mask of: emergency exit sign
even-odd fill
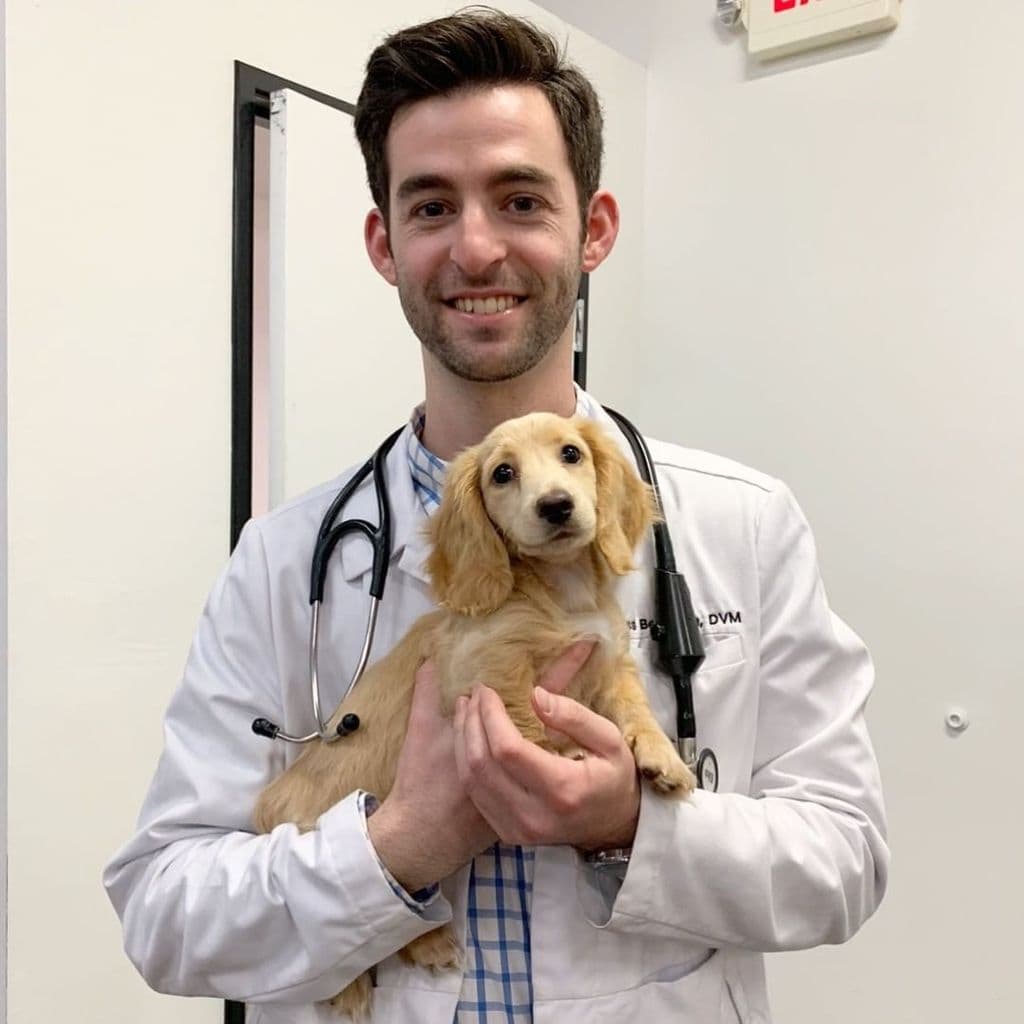
[[[766,60],[857,37],[890,30],[898,25],[901,0],[746,0],[745,10],[749,37],[749,51],[753,56]]]

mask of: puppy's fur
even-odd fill
[[[355,789],[365,789],[383,800],[391,788],[407,722],[416,668],[429,657],[435,662],[445,712],[451,715],[455,699],[481,682],[497,691],[522,735],[548,749],[558,750],[532,709],[531,692],[540,673],[578,638],[595,635],[600,640],[567,694],[617,724],[642,774],[658,793],[685,797],[695,781],[654,719],[628,648],[624,617],[613,596],[613,578],[631,572],[633,551],[654,517],[653,495],[602,429],[590,421],[537,413],[501,424],[476,446],[461,453],[449,467],[441,509],[429,522],[433,548],[427,565],[441,609],[420,618],[393,651],[370,668],[331,721],[351,711],[359,715],[364,727],[335,744],[310,744],[291,767],[261,794],[253,817],[259,830],[268,831],[286,821],[311,831],[320,814]],[[401,951],[406,961],[435,968],[456,967],[461,954],[447,925],[421,937]],[[371,988],[366,973],[331,1001],[338,1010],[357,1016],[368,1010]]]

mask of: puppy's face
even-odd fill
[[[593,452],[575,422],[551,414],[537,413],[505,423],[490,434],[479,448],[480,486],[487,515],[504,537],[509,549],[515,554],[557,562],[567,560],[594,541],[597,529],[597,478]]]

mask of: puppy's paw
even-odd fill
[[[329,1001],[329,1005],[340,1015],[344,1015],[354,1021],[366,1020],[369,1016],[372,994],[372,985],[369,972],[365,972],[348,985],[344,990]]]
[[[459,967],[462,961],[462,954],[451,925],[444,925],[415,939],[400,950],[399,955],[404,962],[434,970],[452,969]]]
[[[659,730],[643,730],[625,737],[631,749],[642,777],[648,781],[656,792],[679,799],[687,797],[695,788],[696,780],[679,755],[671,741]]]

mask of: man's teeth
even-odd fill
[[[518,297],[509,295],[483,298],[469,298],[459,297],[454,300],[454,305],[456,309],[464,313],[483,314],[493,314],[503,312],[513,307],[520,301]]]

